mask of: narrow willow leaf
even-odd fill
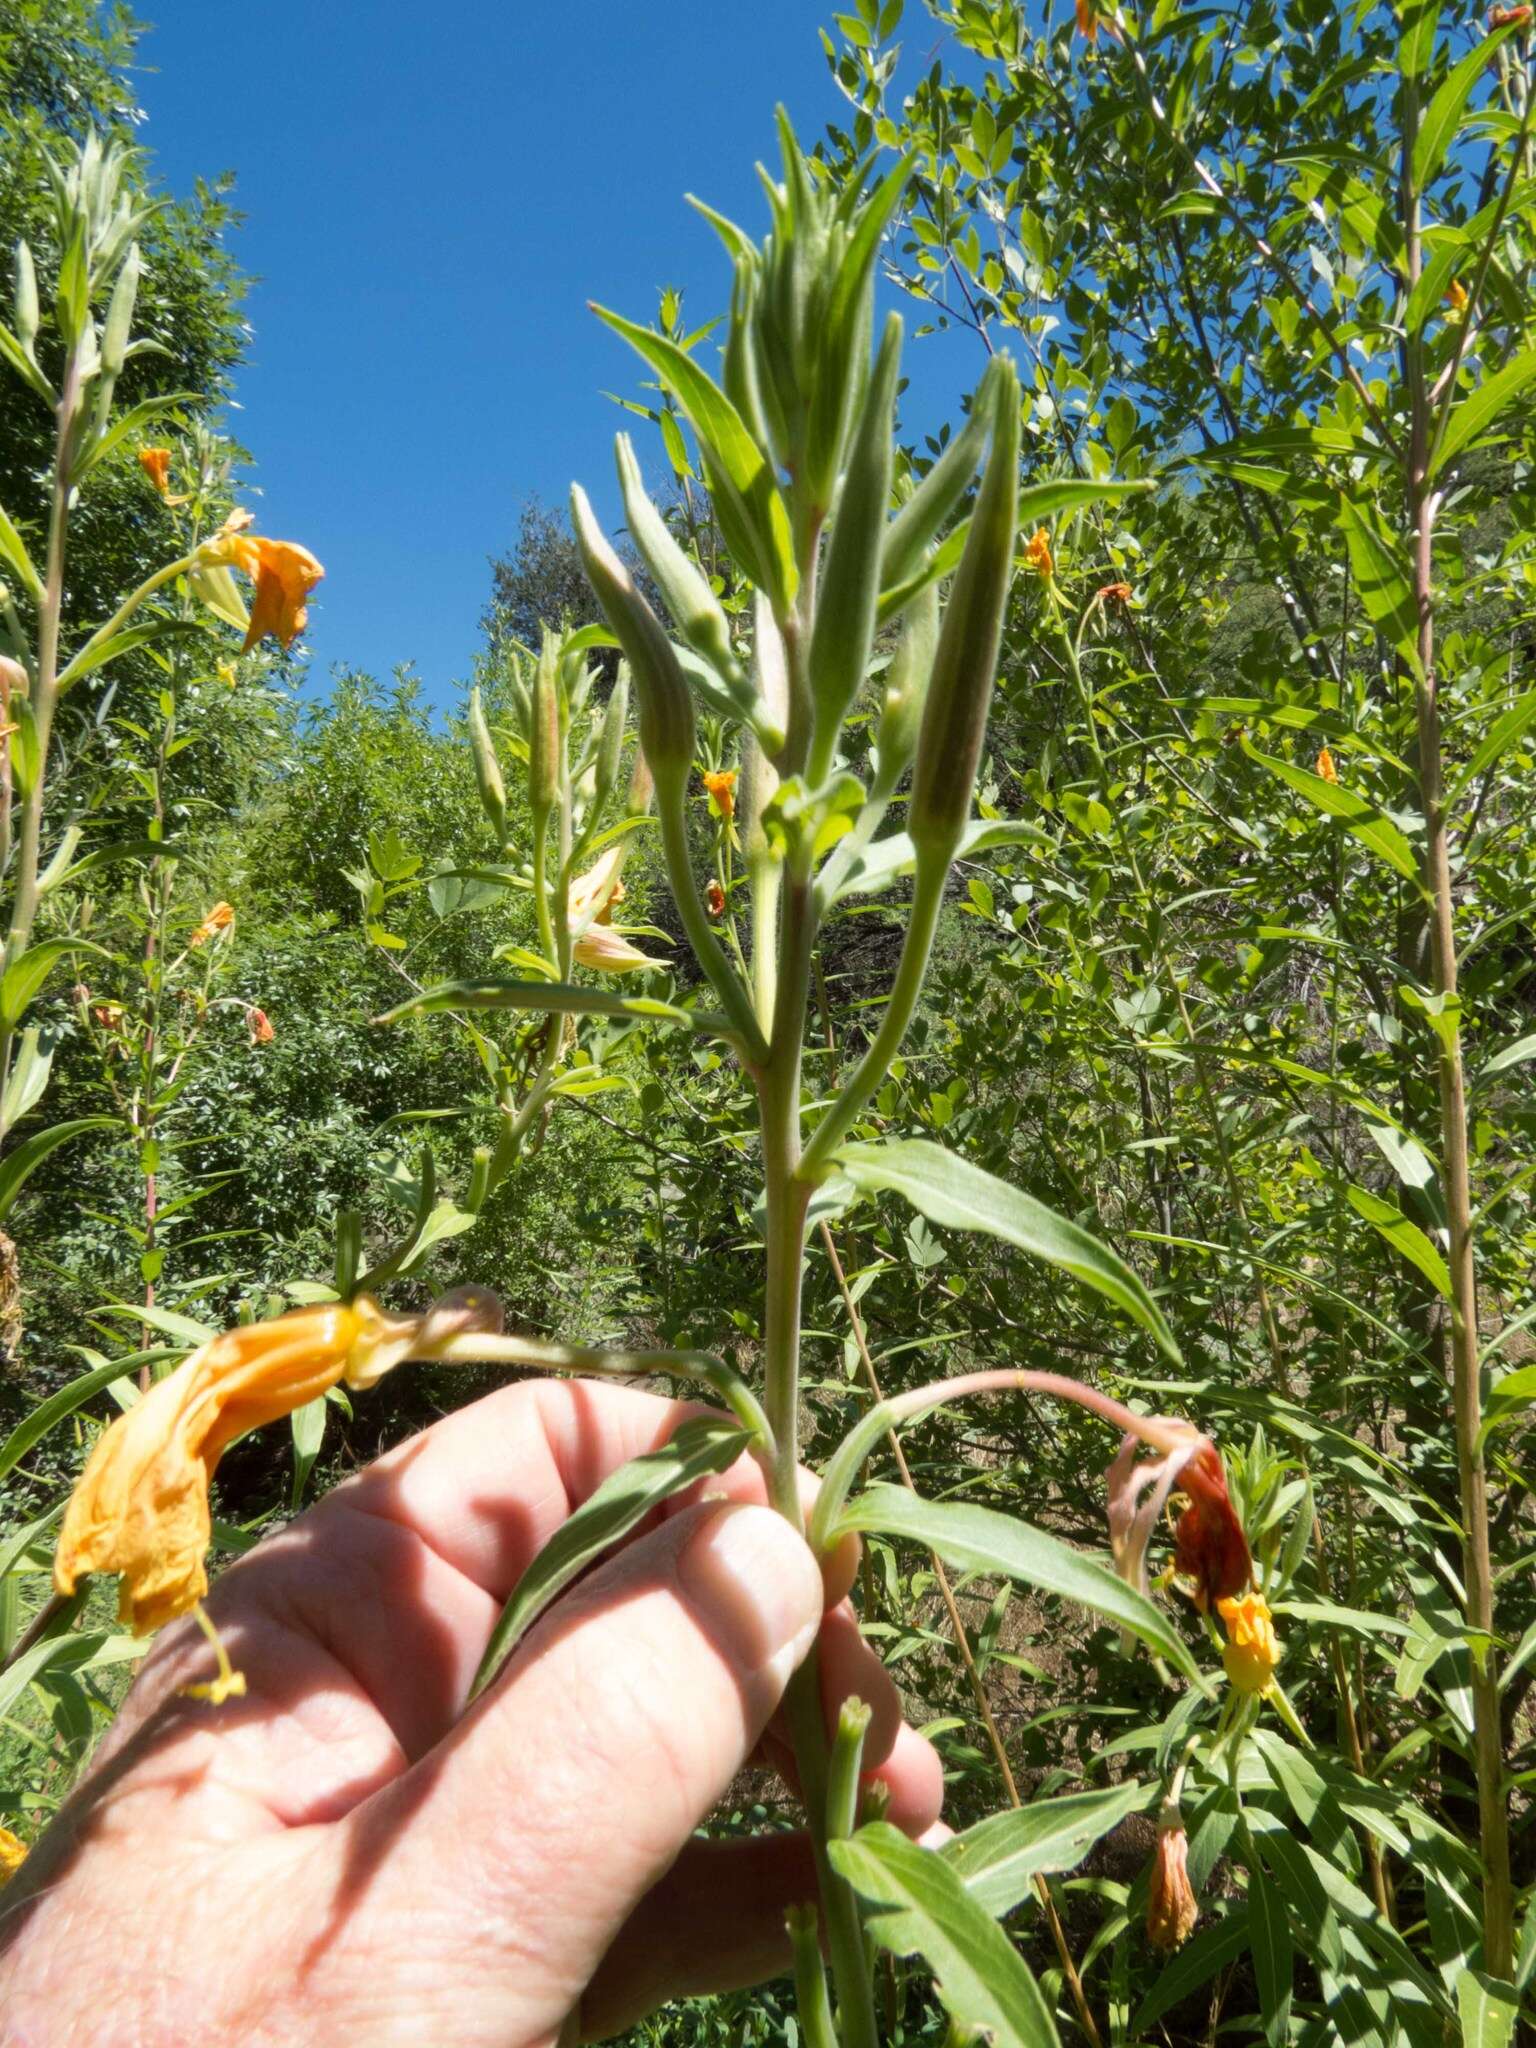
[[[128,628],[100,642],[84,646],[58,677],[58,688],[63,691],[88,674],[138,648],[170,638],[192,636],[203,637],[204,629],[199,623],[180,620],[157,620],[151,623]]]
[[[0,506],[0,562],[8,563],[13,572],[19,577],[29,596],[34,602],[41,603],[44,593],[44,586],[41,578],[32,562],[19,533],[4,509]]]
[[[182,1354],[162,1349],[132,1353],[77,1377],[37,1406],[0,1445],[0,1480],[4,1479],[29,1452],[59,1422],[66,1419],[97,1394],[128,1373]]]
[[[1469,1967],[1462,1970],[1456,1980],[1455,1989],[1461,2028],[1462,2048],[1510,2048],[1519,2014],[1517,1998],[1511,1985]]]
[[[1000,1575],[1082,1605],[1135,1636],[1203,1688],[1205,1681],[1190,1651],[1165,1614],[1108,1567],[1033,1526],[996,1511],[965,1503],[926,1501],[903,1487],[879,1484],[850,1500],[839,1519],[836,1529],[876,1532],[924,1545],[961,1570]]]
[[[973,1899],[945,1859],[920,1848],[888,1823],[874,1823],[827,1847],[833,1866],[872,1909],[866,1920],[867,1931],[879,1945],[897,1956],[921,1956],[933,1972],[937,1994],[965,2039],[967,2030],[981,2029],[991,2048],[1053,2048],[1059,2037],[1037,1983],[1003,1928]]]
[[[1514,398],[1536,378],[1536,348],[1531,348],[1516,357],[1491,376],[1481,381],[1452,411],[1432,467],[1432,474],[1437,474],[1475,438],[1488,429]]]
[[[1293,1950],[1285,1911],[1281,1898],[1256,1864],[1248,1872],[1249,1931],[1264,2034],[1271,2048],[1283,2048],[1289,2037],[1294,1967]]]
[[[651,1510],[699,1479],[728,1469],[749,1445],[752,1438],[730,1417],[704,1416],[686,1421],[671,1439],[656,1450],[629,1461],[607,1477],[555,1533],[520,1577],[491,1635],[470,1691],[473,1699],[491,1683],[507,1657],[541,1613],[598,1556],[632,1530]]]
[[[1345,538],[1354,580],[1367,615],[1413,669],[1417,669],[1418,616],[1408,569],[1395,546],[1379,528],[1373,515],[1347,497],[1339,500],[1336,517]]]
[[[1527,692],[1500,714],[1453,783],[1449,800],[1456,801],[1475,780],[1498,761],[1506,750],[1517,742],[1536,721],[1536,688]]]
[[[1428,70],[1433,53],[1435,37],[1441,11],[1440,0],[1399,0],[1398,12],[1401,25],[1401,34],[1399,47],[1401,68],[1405,77],[1420,77]]]
[[[467,1009],[503,1009],[644,1018],[677,1024],[712,1034],[730,1029],[726,1019],[713,1013],[691,1010],[652,998],[624,997],[605,989],[552,982],[493,981],[443,983],[426,990],[382,1014],[375,1022],[388,1025],[408,1015]]]
[[[1018,1189],[928,1140],[906,1140],[883,1143],[851,1143],[838,1148],[835,1161],[862,1192],[892,1190],[902,1195],[930,1221],[945,1227],[979,1231],[1000,1238],[1072,1275],[1117,1304],[1153,1336],[1160,1349],[1176,1364],[1183,1360],[1163,1316],[1138,1276],[1093,1235]]]
[[[58,1147],[89,1131],[117,1127],[117,1120],[109,1117],[87,1117],[70,1120],[50,1127],[30,1137],[11,1151],[0,1166],[0,1222],[6,1218],[30,1175]]]
[[[77,485],[95,468],[138,433],[144,427],[180,405],[196,410],[207,408],[207,395],[186,391],[168,393],[141,401],[119,417],[95,444],[91,446],[73,470],[71,481]]]
[[[1447,74],[1424,112],[1415,138],[1411,161],[1412,186],[1421,195],[1435,178],[1450,151],[1470,95],[1488,69],[1497,47],[1514,33],[1519,24],[1510,24],[1478,37],[1472,50]]]
[[[1424,1232],[1391,1203],[1363,1188],[1352,1185],[1345,1190],[1350,1205],[1385,1238],[1399,1254],[1417,1268],[1443,1299],[1451,1299],[1450,1275],[1444,1258]]]
[[[1199,1931],[1164,1968],[1153,1987],[1133,2017],[1128,2037],[1140,2040],[1161,2017],[1183,2001],[1218,1972],[1245,1954],[1249,1946],[1249,1915],[1246,1908],[1240,1908]]]
[[[323,1443],[326,1423],[327,1399],[323,1394],[291,1412],[290,1422],[294,1456],[290,1506],[294,1513],[299,1510],[307,1482]]]
[[[1408,837],[1382,811],[1355,792],[1289,762],[1264,754],[1245,740],[1243,751],[1325,814],[1338,819],[1351,834],[1411,882],[1420,882],[1420,865]]]
[[[914,871],[917,852],[908,834],[898,833],[875,842],[862,851],[839,882],[829,902],[834,903],[849,895],[874,893],[892,885],[898,879]],[[973,820],[962,833],[957,859],[966,859],[997,846],[1020,844],[1050,847],[1055,843],[1038,827],[1020,820]]]
[[[1076,1868],[1094,1844],[1129,1815],[1146,1811],[1160,1796],[1159,1786],[1133,1783],[1037,1801],[1017,1810],[995,1814],[969,1828],[948,1843],[942,1852],[973,1898],[994,1917],[1003,1918],[1031,1892],[1036,1875],[1066,1872]]]

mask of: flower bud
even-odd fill
[[[964,548],[943,617],[918,744],[907,826],[920,860],[949,862],[968,818],[993,691],[998,651],[1011,581],[1016,530],[1020,429],[1017,379],[1010,366],[998,379],[991,450]]]
[[[500,845],[506,840],[506,796],[504,783],[491,734],[484,715],[479,689],[475,687],[470,694],[468,717],[475,773],[482,807]]]
[[[875,741],[878,767],[877,788],[887,794],[894,790],[913,757],[930,682],[939,628],[939,605],[936,585],[929,583],[908,610],[905,629],[886,676],[883,704]]]
[[[32,357],[40,322],[40,311],[35,268],[29,245],[24,239],[18,239],[14,256],[14,323],[17,338],[28,357]]]
[[[697,565],[689,558],[646,493],[629,437],[621,432],[615,440],[616,460],[630,535],[665,601],[677,635],[733,688],[742,685],[745,676],[733,652],[726,615]]]
[[[535,812],[548,812],[555,802],[559,787],[560,729],[558,685],[559,641],[547,627],[533,678],[528,736],[529,752],[529,802]]]
[[[1268,1606],[1261,1593],[1249,1592],[1239,1597],[1218,1599],[1217,1608],[1230,1637],[1222,1651],[1223,1662],[1230,1684],[1243,1693],[1259,1697],[1268,1691],[1282,1654]]]
[[[692,699],[677,656],[653,611],[597,525],[584,490],[572,486],[572,518],[587,577],[602,610],[627,656],[635,685],[641,744],[654,773],[685,777],[693,758],[695,727]]]
[[[130,246],[113,289],[103,330],[101,353],[102,371],[107,378],[115,379],[125,363],[142,266],[137,243]]]
[[[599,808],[605,805],[617,785],[627,725],[629,688],[627,675],[621,670],[607,705],[597,749],[593,782],[593,801]]]

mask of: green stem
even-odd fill
[[[837,2040],[818,1936],[818,1916],[814,1905],[802,1904],[790,1907],[786,1918],[793,1948],[796,2007],[806,2048],[837,2048]]]

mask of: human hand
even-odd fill
[[[782,1757],[772,1720],[788,1677],[819,1633],[826,1708],[855,1693],[875,1710],[864,1757],[888,1788],[891,1819],[918,1835],[936,1822],[942,1787],[936,1754],[901,1718],[896,1692],[844,1603],[857,1563],[851,1542],[820,1572],[808,1548],[764,1502],[762,1476],[749,1460],[675,1503],[566,1594],[538,1623],[490,1690],[465,1713],[468,1688],[505,1597],[550,1535],[611,1470],[671,1436],[690,1406],[609,1384],[539,1380],[491,1394],[388,1454],[230,1569],[208,1606],[249,1691],[214,1708],[184,1697],[186,1684],[210,1677],[211,1652],[190,1618],[164,1631],[86,1779],[0,1902],[0,2040],[9,2048],[63,2048],[63,2044],[277,2048],[323,2040],[329,2048],[531,2048],[604,2038],[669,1997],[749,1984],[788,1967],[784,1907],[816,1892],[803,1835],[707,1844],[693,1833],[755,1748]]]

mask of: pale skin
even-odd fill
[[[772,1721],[789,1674],[819,1635],[828,1710],[855,1693],[875,1709],[864,1758],[888,1788],[890,1818],[918,1837],[936,1830],[942,1787],[937,1755],[903,1720],[891,1680],[860,1639],[845,1600],[858,1560],[850,1543],[821,1569],[801,1539],[764,1505],[762,1476],[748,1460],[670,1507],[570,1591],[535,1628],[491,1690],[465,1714],[462,1702],[501,1606],[528,1561],[609,1471],[668,1438],[692,1407],[612,1384],[544,1381],[506,1389],[454,1414],[374,1464],[222,1575],[208,1606],[249,1692],[213,1708],[180,1691],[212,1676],[212,1652],[190,1620],[163,1632],[88,1778],[0,1900],[0,2042],[11,2048],[91,2041],[93,2048],[287,2048],[322,2040],[331,2048],[554,2048],[606,2038],[670,1997],[755,1983],[788,1967],[784,1907],[815,1892],[808,1846],[799,1835],[710,1844],[694,1833],[752,1754],[782,1757]]]

